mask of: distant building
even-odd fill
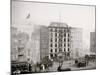
[[[12,27],[11,28],[11,61],[14,62],[12,61],[17,62],[26,62],[27,60],[27,50],[24,48],[26,48],[26,44],[28,40],[28,34],[27,34],[23,32],[20,32],[16,29],[18,28]]]
[[[41,61],[44,57],[49,55],[49,31],[47,27],[45,26],[41,26],[40,31],[40,59]]]
[[[69,28],[69,36],[68,34],[69,38],[69,48],[71,52],[71,56],[72,58],[76,58],[81,57],[81,52],[83,47],[82,46],[82,41],[83,43],[82,38],[82,34],[83,36],[82,32],[82,28],[70,27]]]
[[[31,50],[32,54],[31,52],[33,58],[32,59],[34,63],[35,61],[35,63],[40,61],[41,60],[46,56],[48,56],[49,52],[48,47],[49,39],[48,41],[49,37],[48,28],[45,26],[38,26],[35,30],[34,28],[34,32],[32,34],[32,43]]]
[[[17,40],[17,28],[13,27],[11,27],[11,61],[17,61],[18,60],[18,56],[17,45],[18,45]]]
[[[18,49],[18,60],[16,61],[21,62],[27,62],[27,58],[26,51],[25,47],[23,45],[19,45],[21,46],[18,46],[17,51]]]
[[[29,58],[34,62],[32,63],[36,63],[40,61],[40,27],[36,27],[38,28],[34,28],[34,32],[32,32],[31,39],[31,46],[30,57]]]
[[[27,52],[26,47],[29,39],[29,35],[27,33],[23,32],[21,32],[19,31],[17,35],[17,39],[18,43],[17,47],[18,55],[18,62],[27,62],[28,58],[27,60]]]
[[[96,53],[96,33],[94,32],[90,32],[90,52],[92,53]]]

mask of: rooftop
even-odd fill
[[[67,27],[69,26],[65,23],[61,22],[51,22],[49,26],[50,27]]]

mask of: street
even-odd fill
[[[81,67],[79,68],[75,65],[73,60],[68,60],[70,61],[64,61],[62,67],[62,69],[70,68],[72,70],[70,71],[80,70],[84,70],[95,69],[96,68],[95,63],[96,62],[89,62],[89,64],[85,67]],[[49,68],[49,71],[55,71],[53,72],[57,71],[57,69],[59,65],[59,63],[58,62],[54,62],[52,67]]]

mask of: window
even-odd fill
[[[61,32],[61,30],[59,28],[59,32]]]
[[[69,52],[69,47],[68,50]]]
[[[68,38],[70,36],[68,33]]]
[[[50,54],[50,57],[53,58],[53,54]]]
[[[60,33],[59,36],[60,38]]]
[[[53,41],[51,37],[51,43]]]
[[[18,47],[18,49],[19,51],[24,49],[24,47]]]
[[[64,47],[66,47],[66,43],[64,43]]]
[[[63,35],[60,36],[63,37]]]
[[[69,43],[69,39],[68,37],[68,41]]]
[[[64,37],[66,37],[66,33],[64,33]]]
[[[61,34],[60,32],[59,37],[63,37],[62,32]]]
[[[62,44],[60,42],[59,47],[62,47]]]
[[[59,42],[62,42],[62,39],[59,39]]]
[[[57,52],[57,49],[55,49],[55,52]]]
[[[66,29],[64,29],[64,32],[66,32]]]
[[[59,46],[60,48],[60,43]]]
[[[55,33],[55,37],[57,37],[57,33]]]
[[[57,54],[55,54],[55,57],[57,57]]]
[[[57,44],[55,44],[55,47],[57,47]]]
[[[21,57],[24,55],[20,54],[17,56]]]
[[[52,43],[50,46],[52,47]]]
[[[62,48],[62,43],[61,46]]]
[[[60,47],[59,52],[62,52],[62,49]]]
[[[67,56],[70,56],[70,53],[67,53]]]
[[[64,38],[64,42],[66,42],[66,38]]]
[[[66,51],[65,47],[64,49],[64,53]]]
[[[52,48],[50,51],[51,52],[53,52]]]
[[[68,48],[70,46],[69,42],[68,44]]]
[[[55,38],[55,42],[57,42],[57,38]]]
[[[53,37],[53,33],[51,33],[51,37]]]

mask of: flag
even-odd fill
[[[31,18],[30,17],[30,13],[29,13],[26,18],[27,19]]]

